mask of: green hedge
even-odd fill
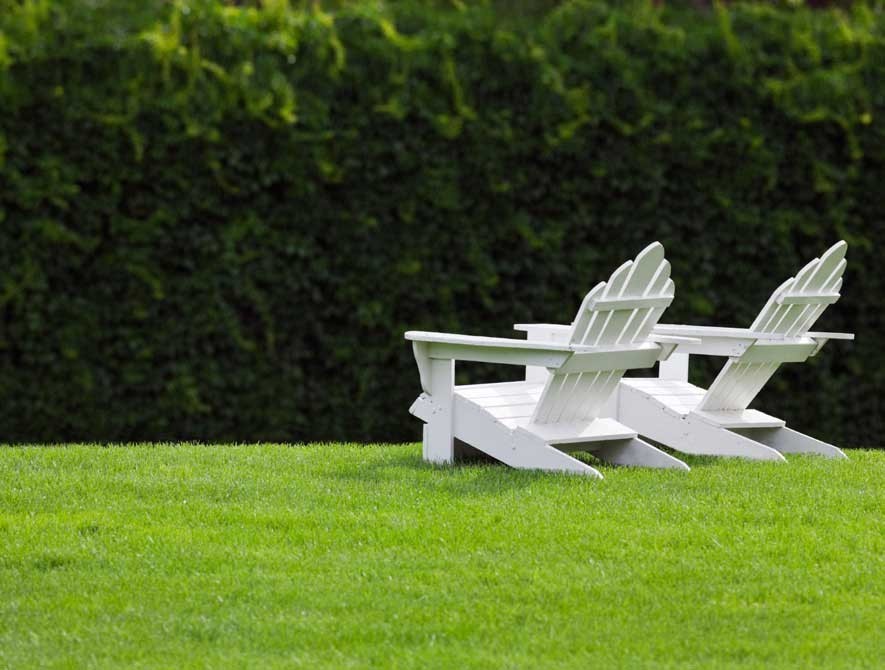
[[[420,384],[403,332],[407,328],[507,335],[513,321],[568,321],[586,290],[651,240],[662,240],[673,264],[678,296],[666,321],[748,326],[774,287],[840,237],[851,244],[843,300],[825,314],[819,329],[856,331],[857,343],[830,345],[809,364],[784,367],[758,403],[797,427],[844,445],[876,444],[883,430],[885,274],[879,261],[885,244],[885,16],[861,4],[848,12],[733,5],[711,11],[575,0],[532,14],[465,2],[354,2],[327,9],[268,0],[256,7],[197,1],[109,2],[0,1],[0,440],[417,440],[420,426],[406,411]],[[485,379],[495,370],[463,368],[469,379]],[[708,383],[713,367],[698,366],[697,380]]]

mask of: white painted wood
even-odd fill
[[[517,406],[529,405],[533,407],[537,402],[540,392],[536,393],[525,393],[503,396],[497,396],[489,395],[480,397],[474,396],[469,399],[484,408],[510,407]],[[455,387],[459,389],[464,387]]]
[[[648,396],[663,407],[681,414],[693,413],[705,420],[725,428],[742,427],[782,427],[785,421],[755,410],[722,411],[718,412],[698,410],[698,406],[705,393],[704,389],[684,381],[655,378],[622,379],[623,384],[627,385]]]
[[[788,295],[794,296],[805,295],[812,296],[822,291],[829,293],[838,292],[845,266],[844,259],[848,244],[842,241],[833,246],[818,259],[812,260],[793,278],[787,280],[775,291],[751,327],[751,329],[774,333],[807,332],[829,302],[822,299],[816,305],[821,309],[814,309],[815,305],[785,304],[780,303],[781,296]]]
[[[526,336],[528,340],[560,342],[558,343],[567,343],[571,327],[552,324],[514,324],[514,330],[526,332]],[[526,380],[545,383],[549,375],[549,372],[546,367],[526,365],[525,376]]]
[[[830,339],[835,339],[839,340],[850,341],[854,339],[854,334],[842,333],[830,333],[810,332],[806,334],[816,342],[816,346],[810,356],[814,358]]]
[[[827,339],[851,341],[855,339],[855,335],[851,333],[823,332],[807,332],[806,336],[816,340],[819,339]]]
[[[610,394],[608,399],[600,406],[599,415],[602,418],[613,418],[618,416],[618,403],[619,393],[616,385],[615,391]],[[621,383],[619,379],[617,383]]]
[[[452,462],[456,445],[465,450],[472,447],[514,467],[570,472],[602,477],[596,469],[568,455],[567,451],[588,451],[612,463],[688,469],[681,461],[638,439],[636,431],[611,418],[601,416],[602,410],[613,411],[618,382],[626,370],[653,366],[658,359],[666,359],[677,346],[697,342],[684,336],[658,335],[658,342],[650,340],[652,329],[674,296],[674,287],[661,245],[655,242],[615,271],[607,282],[600,283],[587,294],[571,326],[561,327],[554,324],[521,324],[529,339],[523,340],[412,331],[405,334],[412,342],[424,392],[415,401],[409,411],[427,424],[424,431],[424,458],[436,462]],[[527,366],[527,381],[454,386],[454,360],[479,361]]]
[[[679,353],[698,355],[730,357],[728,358],[739,357],[742,355],[754,344],[755,340],[747,340],[735,338],[724,338],[711,337],[707,338],[702,338],[700,343],[695,343],[677,346]]]
[[[774,292],[749,329],[719,328],[659,324],[653,332],[668,335],[681,335],[700,338],[701,343],[680,344],[670,361],[661,362],[659,379],[629,379],[621,381],[614,416],[637,430],[640,434],[685,452],[744,456],[752,458],[773,458],[772,452],[794,453],[804,451],[836,457],[845,455],[837,448],[786,428],[783,420],[749,409],[749,405],[782,363],[803,361],[817,352],[830,338],[828,333],[814,333],[809,330],[827,306],[838,299],[846,262],[844,258],[847,244],[840,242],[802,268],[796,276],[782,283]],[[727,355],[729,359],[708,391],[687,383],[688,354]],[[852,334],[840,334],[838,339],[853,339]]]
[[[634,438],[621,441],[610,442],[603,447],[592,452],[594,456],[611,463],[619,465],[635,465],[649,467],[654,467],[689,471],[690,469],[684,462],[638,438]]]
[[[454,431],[459,439],[511,467],[566,472],[602,478],[601,473],[591,466],[545,443],[541,439],[519,430],[509,427],[489,415],[480,407],[458,394],[455,398],[455,416]],[[433,403],[427,394],[421,394],[409,411],[425,422],[433,417]]]
[[[482,398],[505,398],[509,396],[528,395],[532,395],[536,401],[543,389],[543,383],[519,381],[514,382],[503,382],[483,384],[462,385],[456,386],[456,390],[459,394],[471,399]]]
[[[682,326],[670,324],[659,324],[654,331],[654,335],[677,335],[692,338],[692,341],[678,346],[678,353],[699,354],[713,356],[739,357],[748,349],[760,339],[768,339],[768,334],[760,332],[756,332],[749,329],[696,326]],[[777,339],[783,339],[782,335]]]
[[[638,433],[613,419],[599,418],[587,421],[568,423],[554,423],[540,424],[531,422],[528,417],[516,424],[522,429],[538,437],[549,444],[561,445],[596,442],[634,438]]]
[[[433,359],[430,364],[430,396],[433,401],[433,412],[427,423],[427,428],[425,436],[424,452],[426,460],[437,463],[452,463],[454,458],[453,409],[454,387],[454,360],[437,360]]]
[[[597,311],[632,310],[658,307],[667,308],[672,300],[665,296],[644,296],[642,297],[608,298],[595,299],[591,304],[590,308]]]
[[[557,373],[562,374],[589,372],[610,371],[614,369],[640,369],[653,367],[661,352],[661,347],[654,343],[648,342],[637,346],[623,349],[604,348],[600,351],[593,351],[582,353],[575,353],[557,369]]]
[[[579,350],[589,350],[589,348],[583,348],[579,345],[575,346],[569,343],[542,342],[512,338],[505,338],[418,331],[407,331],[404,338],[411,341],[418,341],[436,344],[475,346],[482,346],[511,349],[541,349],[545,351],[567,353]]]
[[[548,369],[544,367],[527,365],[525,369],[525,380],[543,383],[546,383],[550,373]]]
[[[513,339],[413,331],[408,331],[405,337],[413,341],[417,358],[471,361],[504,364],[541,366],[560,370],[564,374],[588,371],[607,370],[617,367],[639,368],[652,366],[661,354],[662,346],[652,342],[637,344],[605,346],[590,346],[579,344],[564,344]],[[418,366],[425,365],[423,361]]]
[[[546,385],[533,415],[533,421],[540,424],[580,421],[597,417],[625,370],[651,366],[662,353],[660,346],[646,341],[653,327],[674,295],[674,286],[670,276],[670,265],[664,257],[663,247],[657,242],[645,248],[633,261],[628,261],[616,269],[607,282],[598,283],[586,296],[572,323],[569,341],[572,345],[604,347],[627,347],[637,345],[649,353],[656,346],[655,357],[644,360],[639,357],[610,355],[605,364],[582,365],[578,353],[546,379]],[[548,327],[543,332],[550,334],[562,331]],[[534,331],[541,331],[541,326],[529,325]]]
[[[787,292],[778,297],[777,302],[782,305],[809,305],[832,304],[836,302],[841,297],[839,293],[835,292],[801,293],[791,293]]]
[[[514,330],[526,332],[528,340],[542,341],[567,342],[572,329],[569,325],[538,323],[540,324],[514,324]],[[702,339],[681,336],[661,335],[654,332],[647,336],[647,341],[661,345],[658,360],[667,361],[677,346],[694,345],[701,345]],[[527,365],[525,376],[526,381],[541,382],[546,382],[550,374],[546,367]],[[623,366],[627,369],[632,366]]]
[[[785,426],[785,421],[752,409],[731,411],[715,411],[693,410],[694,414],[724,428],[734,429],[751,428],[779,428]]]
[[[736,430],[741,434],[754,440],[765,444],[783,453],[809,453],[818,454],[829,458],[842,459],[847,459],[846,454],[839,448],[785,427],[756,429],[748,428]]]
[[[631,383],[638,380],[623,379],[619,386],[618,413],[617,418],[634,428],[643,436],[684,453],[741,457],[749,459],[783,461],[783,456],[776,450],[710,422],[690,411],[683,411],[661,402],[659,398]]]
[[[768,333],[745,328],[666,324],[657,324],[652,331],[656,334],[682,336],[705,339],[712,338],[728,338],[753,341],[769,337]]]
[[[826,307],[833,302],[830,297],[838,291],[846,265],[845,256],[847,244],[843,241],[834,245],[818,259],[813,260],[804,266],[796,276],[785,281],[777,288],[751,326],[750,331],[766,333],[741,355],[728,361],[709,389],[698,408],[704,410],[745,410],[771,376],[776,372],[780,363],[803,361],[817,351],[822,345],[804,336]],[[771,341],[769,335],[784,337],[783,346]]]
[[[776,341],[772,342],[768,341],[757,342],[745,351],[740,359],[740,363],[769,363],[802,362],[806,360],[817,347],[817,343],[809,338],[802,338],[803,342],[791,343]]]
[[[417,331],[410,331],[405,334],[406,339],[413,341],[413,349],[422,379],[422,389],[429,391],[426,382],[428,359],[434,358],[520,365],[532,365],[542,367],[558,367],[569,358],[574,351],[589,351],[588,348],[550,342],[534,342],[511,338],[498,338]]]
[[[518,323],[513,326],[514,330],[526,332],[528,340],[544,340],[549,339],[550,341],[568,343],[572,330],[572,325],[538,323],[526,324]]]
[[[701,344],[702,340],[699,338],[665,335],[660,335],[653,332],[647,337],[648,341],[663,344],[686,345]]]
[[[413,352],[416,363],[419,370],[419,374],[422,390],[427,393],[431,392],[430,380],[431,376],[430,359],[428,354],[429,346],[427,343],[415,341],[413,344]]]
[[[659,365],[659,378],[661,379],[688,382],[689,360],[689,353],[673,353],[667,360],[662,360]]]
[[[551,350],[540,348],[535,349],[461,344],[434,344],[428,345],[429,358],[434,359],[455,360],[501,364],[522,366],[531,365],[549,368],[558,368],[567,362],[572,356],[572,352]]]

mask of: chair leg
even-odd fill
[[[711,423],[692,413],[680,414],[647,395],[622,383],[619,389],[619,411],[617,419],[643,436],[682,452],[691,454],[740,457],[757,460],[786,461],[780,452],[764,444]]]
[[[433,403],[434,409],[424,428],[423,455],[426,461],[437,463],[452,463],[454,458],[453,410],[454,398],[454,361],[431,359],[430,366],[430,384],[431,388],[430,397]]]
[[[626,439],[606,443],[601,447],[590,452],[596,457],[604,461],[618,465],[631,465],[658,468],[668,468],[689,471],[689,466],[679,459],[638,438]]]
[[[468,400],[453,394],[447,411],[439,405],[439,398],[447,395],[441,388],[431,396],[423,392],[411,407],[410,412],[425,422],[424,431],[423,455],[426,461],[438,463],[451,463],[456,456],[462,456],[471,451],[476,451],[512,467],[517,468],[576,473],[601,478],[602,474],[589,465],[551,446],[539,438],[521,428],[513,430]]]
[[[784,427],[782,428],[758,428],[740,429],[735,431],[751,439],[762,443],[782,453],[814,453],[830,458],[847,459],[846,454],[837,447],[796,431]]]
[[[517,429],[513,434],[512,449],[503,449],[494,456],[511,467],[526,469],[573,473],[602,479],[603,475],[593,467],[546,443],[522,429]]]

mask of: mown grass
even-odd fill
[[[883,657],[883,481],[885,452],[851,451],[847,462],[792,456],[786,464],[691,458],[692,473],[604,467],[605,480],[516,471],[495,464],[436,468],[421,462],[419,445],[203,446],[183,445],[20,447],[0,449],[0,665],[7,667],[398,667],[409,668],[766,667],[881,667]]]

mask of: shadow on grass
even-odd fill
[[[464,449],[459,444],[460,458],[453,464],[434,464],[423,461],[420,442],[385,449],[379,445],[382,456],[363,459],[356,463],[330,469],[323,474],[335,480],[358,486],[413,489],[418,496],[442,494],[447,497],[483,498],[505,495],[531,487],[539,483],[551,484],[556,481],[584,482],[588,486],[600,486],[600,480],[570,473],[514,469],[474,449]],[[705,471],[709,473],[719,469],[730,469],[740,459],[703,455],[689,455],[658,445],[662,450],[683,461],[699,475]],[[614,465],[595,458],[591,452],[571,452],[572,456],[600,470],[606,480],[621,473],[638,472],[657,474],[669,480],[671,471],[658,471],[647,468]],[[692,478],[692,472],[679,472],[679,481],[689,485]]]
[[[382,459],[376,459],[362,463],[357,467],[327,473],[334,479],[373,484],[389,483],[401,486],[405,484],[420,490],[450,493],[454,495],[497,495],[507,490],[524,488],[545,478],[560,476],[575,476],[562,473],[555,473],[533,470],[517,470],[479,452],[466,455],[453,464],[436,464],[425,462],[422,457],[420,444],[416,444],[414,450],[387,455]]]
[[[420,491],[432,492],[437,495],[442,492],[456,496],[491,496],[526,488],[536,483],[562,479],[595,485],[600,480],[573,473],[514,469],[475,449],[462,450],[459,459],[453,464],[434,464],[423,461],[420,443],[414,443],[406,453],[400,448],[380,459],[371,459],[354,466],[329,472],[328,476],[335,479],[372,485],[387,484],[398,486],[406,485]],[[571,452],[573,457],[600,470],[605,478],[617,471],[648,469],[613,465],[594,457],[591,452]],[[718,457],[690,456],[664,449],[689,463],[689,467],[706,467],[722,462]],[[679,473],[684,477],[691,473]]]

